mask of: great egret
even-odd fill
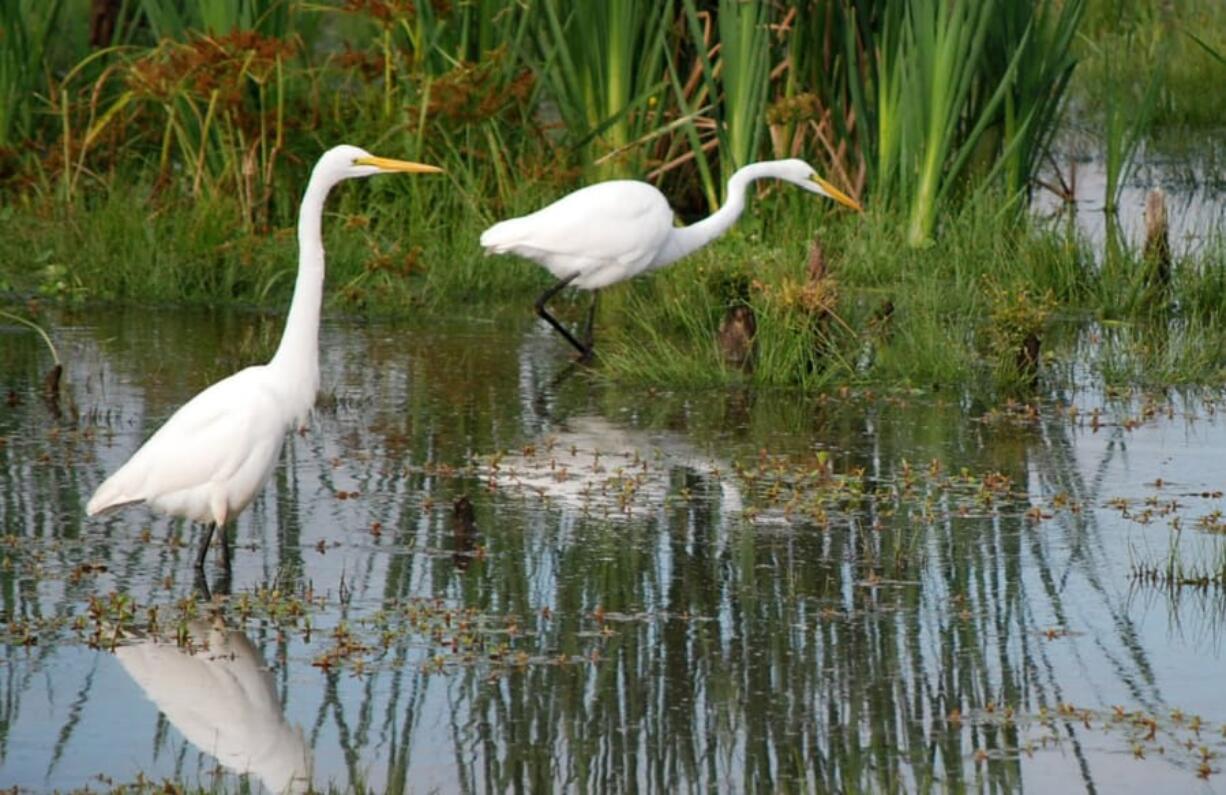
[[[667,510],[669,496],[676,493],[678,469],[718,485],[721,525],[743,511],[744,499],[736,478],[729,474],[735,471],[728,461],[698,448],[682,433],[667,430],[649,431],[623,425],[599,415],[582,415],[565,418],[548,433],[520,450],[503,455],[478,470],[478,477],[502,493],[526,495],[571,515],[596,515],[611,521],[629,521],[658,515]]]
[[[85,508],[89,515],[135,503],[146,503],[163,513],[208,525],[195,563],[201,570],[215,527],[221,527],[223,566],[229,571],[231,561],[223,527],[249,504],[268,479],[279,457],[287,432],[304,426],[315,401],[319,382],[318,339],[324,271],[324,253],[321,231],[323,206],[330,189],[343,180],[390,172],[441,173],[438,167],[372,156],[361,148],[342,145],[326,151],[314,167],[300,207],[298,223],[299,258],[298,273],[288,317],[278,349],[269,364],[249,367],[208,387],[175,412],[127,462],[99,486]]]
[[[580,189],[532,214],[499,222],[483,232],[479,241],[487,254],[512,253],[534,261],[546,268],[558,280],[536,300],[535,311],[579,351],[581,359],[589,359],[592,349],[592,325],[596,303],[596,291],[604,287],[671,264],[722,235],[742,215],[747,187],[757,179],[778,178],[860,211],[860,205],[819,176],[810,165],[797,158],[751,164],[736,171],[728,181],[725,206],[702,221],[683,227],[674,227],[674,214],[662,193],[649,183],[627,180],[608,181]],[[582,343],[546,310],[546,303],[567,285],[593,292]]]

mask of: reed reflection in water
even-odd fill
[[[1139,588],[1129,576],[1130,561],[1170,542],[1169,516],[1137,521],[1148,499],[1179,501],[1186,526],[1222,507],[1213,461],[1225,439],[1218,416],[1190,398],[1129,427],[1138,407],[1086,394],[1052,397],[1105,408],[1096,430],[1047,404],[1033,417],[990,420],[938,399],[616,390],[579,374],[553,385],[561,362],[538,349],[542,332],[460,322],[437,330],[329,325],[323,336],[324,397],[309,433],[292,441],[268,491],[239,522],[232,596],[223,608],[230,631],[186,619],[191,643],[231,650],[226,676],[249,671],[245,692],[262,713],[243,720],[290,749],[300,725],[313,786],[394,791],[855,791],[1202,788],[1188,724],[1200,713],[1198,743],[1219,754],[1226,699],[1221,687],[1220,595]],[[89,651],[94,612],[116,592],[132,599],[134,628],[157,606],[164,641],[142,650],[191,665],[170,629],[193,595],[188,529],[151,516],[86,524],[79,506],[110,465],[214,369],[233,370],[217,342],[239,317],[66,318],[59,328],[74,403],[57,422],[32,398],[0,412],[0,521],[10,565],[0,568],[0,599],[10,624],[0,687],[0,761],[5,779],[34,790],[80,787],[93,775],[194,778],[165,747],[165,734],[140,751],[159,713],[187,742],[276,791],[279,778],[236,756],[218,728],[194,728],[137,675],[145,696],[133,697],[125,649]],[[38,384],[38,344],[16,340],[0,351],[0,368],[20,395]],[[1115,716],[1115,707],[1157,717],[1153,734]],[[452,518],[459,499],[467,498],[472,519]],[[179,351],[176,369],[158,364],[167,350]]]

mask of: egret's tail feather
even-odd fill
[[[108,480],[99,487],[87,503],[86,512],[88,516],[93,516],[118,509],[128,505],[144,502],[144,498],[135,498],[124,495]]]
[[[519,219],[509,219],[495,224],[484,231],[480,238],[480,244],[488,254],[510,252],[521,240],[521,235],[517,227]]]

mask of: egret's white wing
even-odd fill
[[[635,273],[648,265],[673,227],[673,213],[663,195],[648,183],[624,180],[599,183],[574,192],[532,214],[495,224],[483,233],[480,244],[492,253],[514,253],[544,264],[559,277],[601,266],[618,264]]]
[[[267,367],[250,367],[216,383],[197,395],[173,414],[132,457],[97,489],[86,508],[89,514],[130,503],[149,500],[212,483],[226,482],[251,464],[252,457],[268,457],[271,444],[278,450],[287,430],[275,392],[267,381]]]

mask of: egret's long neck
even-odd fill
[[[300,208],[298,223],[299,261],[296,284],[281,341],[269,367],[293,370],[296,375],[306,375],[317,380],[318,364],[318,339],[324,274],[324,252],[321,232],[323,207],[332,182],[313,172]]]
[[[719,210],[701,221],[684,227],[674,229],[661,253],[652,263],[653,268],[660,267],[680,259],[706,245],[726,232],[737,220],[745,208],[745,196],[748,186],[757,179],[768,176],[761,168],[764,164],[753,164],[737,170],[728,181],[726,202]]]

